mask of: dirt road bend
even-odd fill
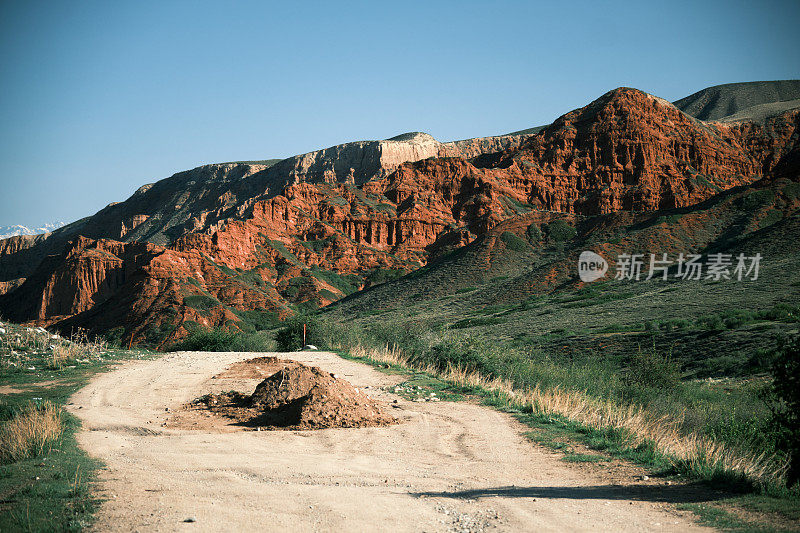
[[[70,411],[82,420],[79,445],[106,464],[100,475],[99,492],[103,499],[95,529],[101,531],[541,531],[698,531],[703,529],[665,504],[668,488],[615,485],[563,463],[558,455],[536,447],[522,436],[523,427],[509,415],[465,402],[408,402],[385,390],[403,379],[325,352],[270,354],[316,366],[343,377],[368,394],[388,402],[398,399],[399,408],[389,409],[403,422],[386,427],[308,431],[245,431],[239,427],[180,429],[171,427],[168,420],[184,404],[204,394],[257,383],[230,383],[215,377],[233,363],[262,354],[182,352],[147,361],[132,361],[97,377],[71,399]]]

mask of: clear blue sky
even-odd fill
[[[386,138],[407,131],[427,131],[442,141],[498,134],[543,124],[617,86],[633,86],[671,100],[723,82],[800,78],[800,5],[799,1],[614,3],[553,1],[541,2],[400,1],[390,2],[146,2],[0,0],[0,224],[34,225],[59,219],[70,221],[92,214],[111,201],[122,201],[141,185],[205,163],[284,157],[352,140]]]

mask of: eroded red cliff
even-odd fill
[[[752,183],[781,166],[797,143],[798,111],[790,111],[762,125],[704,123],[685,115],[667,102],[637,90],[622,88],[562,117],[540,133],[523,141],[497,145],[507,150],[471,157],[436,157],[402,163],[392,160],[392,170],[358,185],[355,179],[286,179],[279,191],[270,189],[276,182],[259,177],[273,167],[232,166],[223,173],[213,171],[208,193],[197,188],[200,174],[187,174],[174,185],[194,188],[190,197],[157,184],[137,194],[157,194],[170,200],[180,217],[165,224],[140,201],[122,212],[110,238],[75,236],[40,263],[21,285],[6,276],[0,311],[9,319],[63,327],[80,326],[103,332],[124,328],[123,336],[158,343],[186,335],[187,324],[232,325],[247,329],[307,307],[325,306],[351,292],[420,267],[433,256],[464,245],[506,220],[536,209],[581,215],[592,215],[620,211],[645,211],[693,205],[731,187]],[[43,243],[0,240],[4,269]],[[161,244],[117,241],[146,231],[142,228],[157,228]],[[191,198],[197,209],[183,212],[178,198]],[[84,225],[97,229],[107,223]]]

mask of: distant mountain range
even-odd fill
[[[34,235],[52,232],[53,231],[66,225],[64,222],[45,223],[43,226],[35,228],[30,228],[20,225],[14,225],[0,226],[0,240],[15,236],[26,235]]]
[[[673,103],[633,88],[617,88],[545,126],[515,134],[442,143],[419,131],[380,141],[352,142],[285,159],[205,165],[140,188],[132,197],[44,236],[0,239],[0,314],[9,319],[65,329],[79,326],[129,342],[144,342],[155,346],[184,337],[196,325],[257,329],[301,311],[317,309],[350,295],[340,309],[356,309],[359,301],[377,305],[372,298],[401,301],[387,287],[372,292],[364,290],[408,273],[410,278],[392,285],[414,299],[418,280],[432,279],[419,269],[453,253],[476,254],[504,224],[513,247],[526,248],[517,241],[532,224],[549,225],[560,219],[578,232],[553,248],[560,255],[591,243],[612,248],[620,241],[642,249],[649,243],[664,244],[664,238],[654,234],[630,237],[651,219],[620,220],[614,214],[679,213],[698,205],[702,212],[677,227],[673,249],[729,249],[735,235],[767,235],[778,222],[795,217],[798,204],[796,183],[800,174],[800,109],[791,103],[800,97],[800,81],[732,84],[709,88]],[[475,264],[518,271],[501,262],[530,257],[500,254],[506,247],[499,244],[473,262],[449,263],[436,271],[458,280],[479,279]],[[508,289],[525,294],[573,285],[572,258],[550,262],[523,291],[503,280]],[[718,209],[709,209],[734,192],[741,198]],[[615,234],[591,230],[611,224]],[[491,295],[503,295],[504,287],[491,287]]]

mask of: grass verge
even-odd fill
[[[440,396],[442,391],[474,397],[493,407],[513,414],[532,430],[527,436],[538,443],[563,453],[565,462],[582,463],[602,462],[610,456],[626,460],[646,467],[653,475],[701,480],[712,488],[725,490],[728,495],[724,505],[686,504],[681,506],[696,513],[701,522],[724,530],[743,531],[791,530],[791,527],[761,525],[742,517],[731,509],[745,509],[761,519],[778,524],[792,523],[800,517],[797,493],[771,486],[770,490],[754,491],[752,476],[770,475],[756,467],[766,464],[757,457],[739,457],[713,441],[683,435],[666,419],[650,419],[645,411],[629,406],[625,408],[569,391],[536,389],[521,391],[515,389],[507,380],[492,378],[449,364],[444,368],[411,360],[400,349],[339,346],[339,354],[343,357],[369,364],[388,371],[403,372],[433,380]],[[579,442],[605,455],[574,453],[571,442]]]
[[[100,463],[86,455],[75,440],[80,427],[79,420],[62,409],[70,396],[84,385],[95,374],[106,370],[124,359],[148,357],[147,352],[129,352],[94,343],[83,344],[56,338],[47,332],[4,323],[0,349],[0,385],[4,389],[0,405],[0,531],[80,531],[92,524],[92,514],[99,502],[93,494],[92,487]]]
[[[46,401],[40,403],[32,402],[25,405],[13,416],[0,427],[0,464],[6,464],[41,455],[50,450],[55,442],[60,438],[63,431],[61,408],[52,402]]]

